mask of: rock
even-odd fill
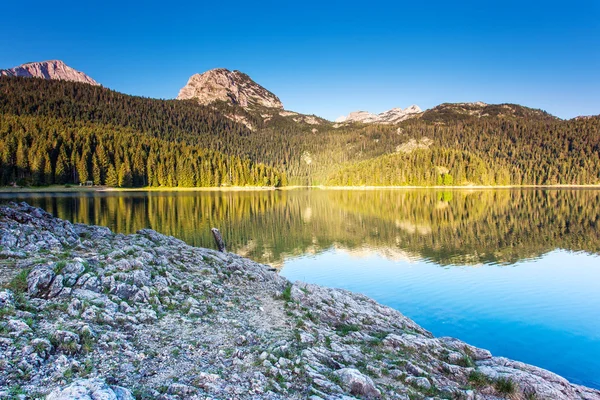
[[[14,297],[13,292],[7,289],[5,290],[0,291],[0,310],[6,308],[12,308],[14,305]]]
[[[258,105],[266,107],[282,109],[284,107],[278,97],[253,81],[249,76],[239,71],[232,71],[222,68],[218,68],[206,72],[202,74],[196,74],[191,77],[186,85],[180,91],[177,99],[182,100],[189,99],[193,99],[202,104],[209,104],[216,101],[222,101],[238,105],[245,108]]]
[[[108,385],[103,379],[79,379],[63,388],[55,389],[45,398],[48,400],[119,400],[136,400],[129,390],[122,387]]]
[[[368,398],[377,398],[381,396],[381,392],[376,388],[372,379],[364,375],[358,370],[351,368],[344,368],[334,372],[340,379],[344,387],[348,388],[351,394],[356,395],[364,396]]]
[[[28,292],[31,296],[36,297],[42,297],[48,294],[49,289],[55,277],[55,273],[50,267],[46,266],[35,266],[29,274],[27,278]]]
[[[400,108],[394,108],[379,114],[373,114],[366,111],[358,111],[352,112],[347,116],[343,116],[336,119],[335,122],[339,123],[352,122],[369,123],[388,124],[394,124],[417,116],[423,112],[417,105],[412,105],[403,110]]]
[[[63,80],[86,83],[92,85],[98,86],[99,84],[94,80],[85,74],[70,67],[60,60],[50,60],[50,61],[26,63],[10,69],[0,70],[0,76],[8,76],[31,77],[53,80]]]
[[[53,347],[50,342],[46,339],[37,338],[32,340],[30,344],[32,347],[35,353],[43,359],[47,359],[52,351]]]
[[[423,377],[416,377],[410,376],[406,378],[406,382],[420,388],[425,390],[429,390],[431,388],[431,384],[427,378]]]
[[[490,380],[505,378],[515,384],[515,397],[600,400],[600,391],[571,384],[557,375],[529,365],[501,358],[453,338],[437,338],[401,313],[360,294],[298,282],[293,284],[267,267],[233,254],[192,247],[179,240],[145,229],[134,235],[115,234],[106,229],[70,224],[26,204],[0,205],[0,240],[3,258],[32,270],[28,277],[28,291],[15,300],[12,291],[0,290],[0,388],[22,386],[27,398],[50,392],[56,398],[128,398],[116,384],[137,389],[140,398],[195,398],[278,399],[318,397],[324,399],[378,398],[405,399],[416,393],[431,393],[435,387],[439,398],[497,399],[493,383],[465,390],[470,374],[476,369]],[[50,265],[38,265],[42,257],[64,260]],[[281,296],[287,286],[291,287],[289,300]],[[69,386],[56,389],[57,382],[72,382]],[[85,238],[85,246],[79,246],[81,238]]]
[[[27,332],[31,331],[31,328],[24,322],[20,320],[14,319],[10,319],[7,324],[7,327],[9,331],[10,331],[12,336],[19,336]]]
[[[54,343],[56,344],[57,348],[69,354],[75,353],[79,350],[81,346],[79,344],[80,340],[80,336],[78,334],[68,331],[58,330],[53,333],[52,338]]]

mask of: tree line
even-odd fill
[[[226,155],[220,152],[181,142],[173,142],[147,136],[127,128],[83,122],[70,122],[47,117],[0,115],[0,165],[1,169],[0,184],[39,185],[84,183],[90,181],[94,184],[118,187],[152,186],[173,187],[252,186],[279,186],[287,184],[285,175],[274,168],[239,157]]]
[[[25,78],[1,78],[0,83],[0,113],[7,115],[27,115],[52,118],[67,123],[95,123],[110,129],[129,129],[144,137],[202,148],[270,167],[285,173],[287,183],[298,185],[315,185],[346,181],[352,174],[352,182],[372,182],[374,165],[384,168],[377,180],[381,184],[409,181],[462,184],[475,183],[486,185],[600,184],[600,117],[563,121],[540,111],[516,105],[492,105],[485,108],[486,118],[454,112],[452,104],[430,110],[420,118],[405,121],[398,125],[374,125],[352,124],[341,126],[323,121],[316,125],[294,122],[292,118],[276,114],[266,120],[261,117],[262,110],[248,110],[221,103],[203,106],[191,101],[159,100],[126,95],[103,88],[72,82]],[[410,141],[425,138],[433,140],[430,152],[425,155],[397,156],[397,148]],[[232,115],[242,116],[252,125],[252,129],[228,119]],[[181,161],[183,154],[173,156]]]

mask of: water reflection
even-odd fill
[[[223,233],[230,250],[266,263],[281,265],[286,257],[319,252],[332,248],[342,248],[358,252],[374,251],[391,258],[404,257],[429,260],[441,265],[513,264],[521,260],[536,258],[556,248],[593,253],[600,252],[599,208],[600,192],[592,190],[460,190],[452,191],[410,190],[345,191],[301,190],[297,191],[229,192],[150,192],[18,195],[17,199],[39,206],[64,219],[107,226],[118,232],[129,233],[148,227],[198,246],[213,246],[209,227],[218,226]],[[15,199],[14,195],[3,194],[2,199]]]

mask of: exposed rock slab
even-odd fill
[[[370,123],[389,124],[393,124],[401,122],[408,119],[413,118],[421,114],[422,110],[416,105],[413,105],[404,109],[398,108],[394,108],[379,114],[375,114],[365,111],[358,111],[352,112],[347,116],[341,116],[334,121],[338,123],[351,122]]]
[[[283,109],[283,105],[277,96],[252,80],[249,76],[239,71],[232,71],[222,68],[217,68],[201,74],[196,74],[191,77],[186,84],[180,91],[177,98],[181,100],[192,99],[197,101],[201,104],[209,104],[217,101],[221,101],[247,108],[255,105],[271,108]]]

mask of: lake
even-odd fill
[[[555,372],[576,383],[600,389],[600,191],[594,190],[332,190],[301,190],[234,192],[114,192],[0,194],[0,201],[25,201],[70,221],[107,226],[117,232],[130,233],[146,227],[177,237],[192,245],[214,248],[210,227],[219,227],[230,251],[276,267],[288,278],[361,292],[404,313],[437,336],[453,336],[502,356],[533,364]]]

